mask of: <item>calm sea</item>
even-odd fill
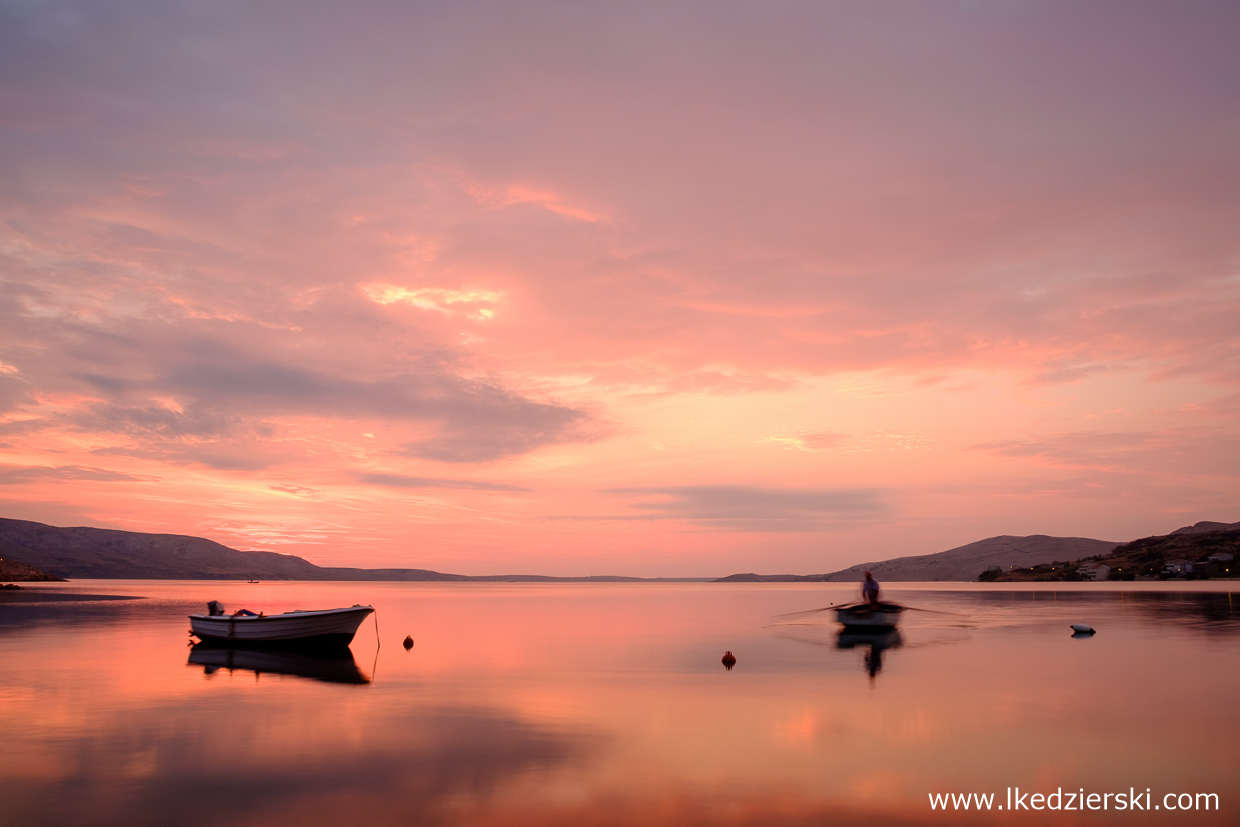
[[[985,585],[889,585],[887,596],[909,606],[898,638],[841,638],[830,613],[779,617],[850,600],[855,587],[841,584],[482,584],[81,581],[0,593],[0,825],[621,825],[1240,824],[1240,599],[1227,583],[1154,584],[1145,590],[1079,586],[1017,590]],[[269,613],[372,603],[378,614],[362,626],[347,657],[326,658],[190,649],[186,616],[212,600]],[[931,795],[993,795],[989,811],[955,807],[932,809]],[[1059,789],[1061,808],[1096,793],[1107,810],[1032,809]],[[1074,639],[1073,622],[1092,624],[1098,635]],[[1212,802],[1220,811],[1169,811],[1164,805],[1199,807]],[[1143,809],[1115,811],[1119,793]],[[719,663],[726,649],[738,659],[730,672]],[[1027,809],[1009,810],[1016,787]]]

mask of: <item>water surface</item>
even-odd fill
[[[836,584],[487,584],[80,581],[0,594],[0,825],[697,825],[1111,823],[1236,824],[1240,819],[1236,787],[1240,742],[1233,700],[1240,683],[1240,614],[1226,583],[1044,586],[1014,591],[999,585],[915,584],[889,586],[887,596],[924,611],[907,612],[898,639],[840,638],[830,612],[791,618],[779,615],[849,601],[855,587]],[[190,649],[186,616],[211,600],[267,612],[369,603],[378,610],[344,655],[326,658]],[[1154,805],[1167,793],[1217,793],[1221,812],[932,812],[930,793],[994,793],[1000,805],[1009,786],[1027,791],[1149,792]],[[1100,629],[1092,639],[1072,638],[1073,621]],[[739,661],[729,672],[719,662],[726,649]]]

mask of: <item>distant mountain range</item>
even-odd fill
[[[203,538],[171,534],[151,534],[87,527],[61,528],[29,521],[0,518],[0,558],[17,561],[57,577],[72,579],[299,580],[392,581],[563,582],[590,582],[701,581],[709,578],[643,578],[614,576],[558,577],[535,575],[505,575],[471,576],[416,569],[370,569],[317,566],[300,557],[264,551],[240,551]]]
[[[1024,537],[1008,536],[992,537],[942,552],[863,563],[833,573],[814,575],[774,575],[740,574],[722,578],[722,582],[856,582],[862,580],[864,570],[870,570],[879,581],[900,582],[976,581],[980,573],[992,566],[1007,570],[1013,567],[1026,568],[1055,561],[1074,561],[1086,557],[1109,554],[1124,543],[1084,538],[1033,535]],[[1172,535],[1201,533],[1240,529],[1240,523],[1203,522],[1174,530]]]
[[[864,571],[870,570],[878,580],[897,582],[954,581],[975,581],[980,573],[993,565],[1006,569],[1014,565],[1024,568],[1044,562],[1063,559],[1075,560],[1083,557],[1110,552],[1122,543],[1084,538],[1033,535],[1028,537],[1006,536],[992,537],[942,552],[863,563],[831,573],[815,575],[734,575],[723,580],[733,582],[777,582],[800,581],[853,582],[862,581]]]
[[[710,578],[646,578],[613,576],[565,577],[520,574],[471,576],[416,569],[370,569],[317,566],[300,557],[264,551],[239,551],[203,538],[170,534],[151,534],[85,527],[61,528],[29,521],[0,518],[0,560],[20,564],[58,578],[240,580],[527,582],[701,582]],[[977,581],[979,574],[994,565],[1006,570],[1109,554],[1123,543],[1083,538],[1036,535],[1025,537],[1006,536],[992,537],[942,552],[863,563],[832,573],[811,575],[735,574],[713,582],[808,582],[859,581],[867,568],[881,581],[904,582],[945,581]],[[1240,529],[1240,523],[1202,522],[1173,531],[1169,536]],[[9,580],[31,579],[26,569],[13,568]]]
[[[1123,543],[1085,538],[1032,535],[1028,536],[996,536],[938,553],[897,558],[885,561],[857,565],[825,576],[828,581],[860,581],[865,570],[870,569],[879,580],[907,582],[914,581],[973,581],[990,566],[998,566],[1002,569],[1025,567],[1057,560],[1073,560],[1109,552]]]

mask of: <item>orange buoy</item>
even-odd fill
[[[722,664],[730,671],[736,663],[736,659],[730,651],[726,651],[721,660]]]
[[[406,650],[412,649],[414,645],[414,641],[411,636],[407,636],[403,641],[403,645]]]

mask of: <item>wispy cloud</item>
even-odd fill
[[[1159,430],[1112,432],[1083,431],[1051,434],[1035,438],[1005,440],[974,444],[967,449],[1064,469],[1090,469],[1108,473],[1149,474],[1169,471],[1227,478],[1240,479],[1240,439],[1234,428],[1205,426]]]
[[[482,203],[498,207],[505,207],[523,204],[536,205],[562,217],[590,223],[595,223],[607,220],[605,215],[568,203],[562,196],[548,190],[515,185],[499,188],[473,183],[463,185],[463,189]]]
[[[267,486],[268,489],[276,492],[290,494],[298,496],[306,496],[320,493],[319,490],[307,487],[288,484],[272,484]]]
[[[770,435],[760,438],[758,442],[811,453],[818,453],[829,450],[844,453],[862,453],[884,451],[926,450],[934,443],[933,438],[924,433],[877,431],[849,434],[830,432],[797,431],[792,433]]]
[[[468,289],[449,289],[428,287],[410,288],[387,284],[370,284],[362,288],[367,297],[381,305],[404,304],[426,310],[432,310],[447,314],[459,313],[468,317],[485,321],[494,318],[495,307],[503,301],[503,294],[495,291]]]
[[[778,445],[788,449],[793,449],[809,452],[817,452],[840,446],[848,441],[848,436],[843,433],[825,432],[801,432],[791,435],[771,435],[760,438],[757,442]]]
[[[619,515],[623,519],[682,520],[716,528],[740,531],[795,531],[820,529],[829,524],[865,522],[881,518],[891,512],[880,491],[866,489],[818,490],[765,488],[735,485],[700,485],[693,486],[618,488],[606,489],[603,493],[621,497],[640,497],[628,504],[634,513]]]
[[[133,475],[99,468],[76,466],[9,466],[0,466],[0,485],[16,485],[40,480],[106,482],[157,482],[159,477]]]
[[[358,475],[359,481],[373,485],[399,489],[414,488],[445,489],[460,489],[499,492],[527,492],[531,489],[515,485],[469,480],[418,477],[387,473],[364,473]]]

